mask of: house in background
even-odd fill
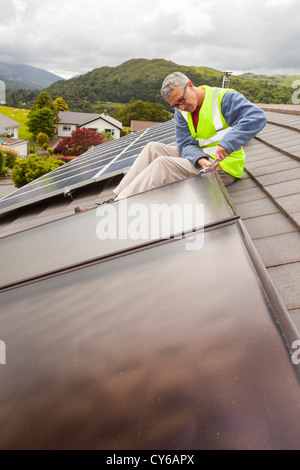
[[[131,124],[130,127],[132,132],[136,132],[152,127],[162,123],[158,122],[148,121],[135,120],[131,120]]]
[[[21,124],[2,114],[0,114],[0,135],[10,136],[12,138],[18,138],[18,128],[21,127]]]
[[[59,120],[57,128],[58,132],[58,137],[70,137],[73,131],[79,128],[86,128],[94,130],[101,133],[110,133],[115,140],[121,136],[122,127],[122,123],[111,117],[105,113],[99,114],[88,113],[74,112],[64,112],[60,111],[58,115]]]
[[[21,157],[26,157],[28,153],[28,142],[23,139],[19,139],[18,134],[18,128],[21,127],[21,124],[2,114],[0,114],[0,144],[11,148],[17,151]]]

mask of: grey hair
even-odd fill
[[[162,96],[166,99],[170,95],[174,88],[178,86],[184,88],[186,85],[190,80],[187,76],[180,72],[175,72],[170,74],[164,79],[164,80],[162,84],[161,91]]]

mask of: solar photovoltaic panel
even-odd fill
[[[139,154],[147,143],[153,141],[165,143],[170,145],[175,144],[175,132],[174,119],[128,135],[123,137],[91,148],[86,152],[73,160],[46,174],[19,189],[11,193],[0,200],[0,214],[7,212],[56,195],[61,194],[97,181],[101,181],[117,174],[120,174],[130,168]]]

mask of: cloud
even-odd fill
[[[13,0],[12,2],[16,9],[21,12],[24,13],[26,11],[27,5],[25,1],[23,0]]]
[[[298,59],[300,38],[299,26],[300,22],[300,10],[298,0],[203,0],[116,0],[112,3],[102,0],[51,0],[51,2],[42,2],[35,0],[1,0],[0,23],[0,62],[24,63],[42,68],[67,78],[103,66],[116,66],[131,58],[163,58],[184,65],[200,65],[212,67],[218,70],[247,71],[272,74],[281,71],[300,73],[300,68]]]
[[[267,0],[265,4],[267,8],[270,7],[270,8],[277,7],[286,7],[290,5],[295,3],[296,0]]]

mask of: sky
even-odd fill
[[[247,72],[271,75],[279,73],[300,75],[300,0],[111,0],[36,0],[0,0],[0,62],[31,65],[51,72],[66,79],[105,66],[117,66],[128,60],[135,58],[153,59],[158,58],[170,60],[180,65],[211,67],[220,71],[230,71],[235,75]]]

